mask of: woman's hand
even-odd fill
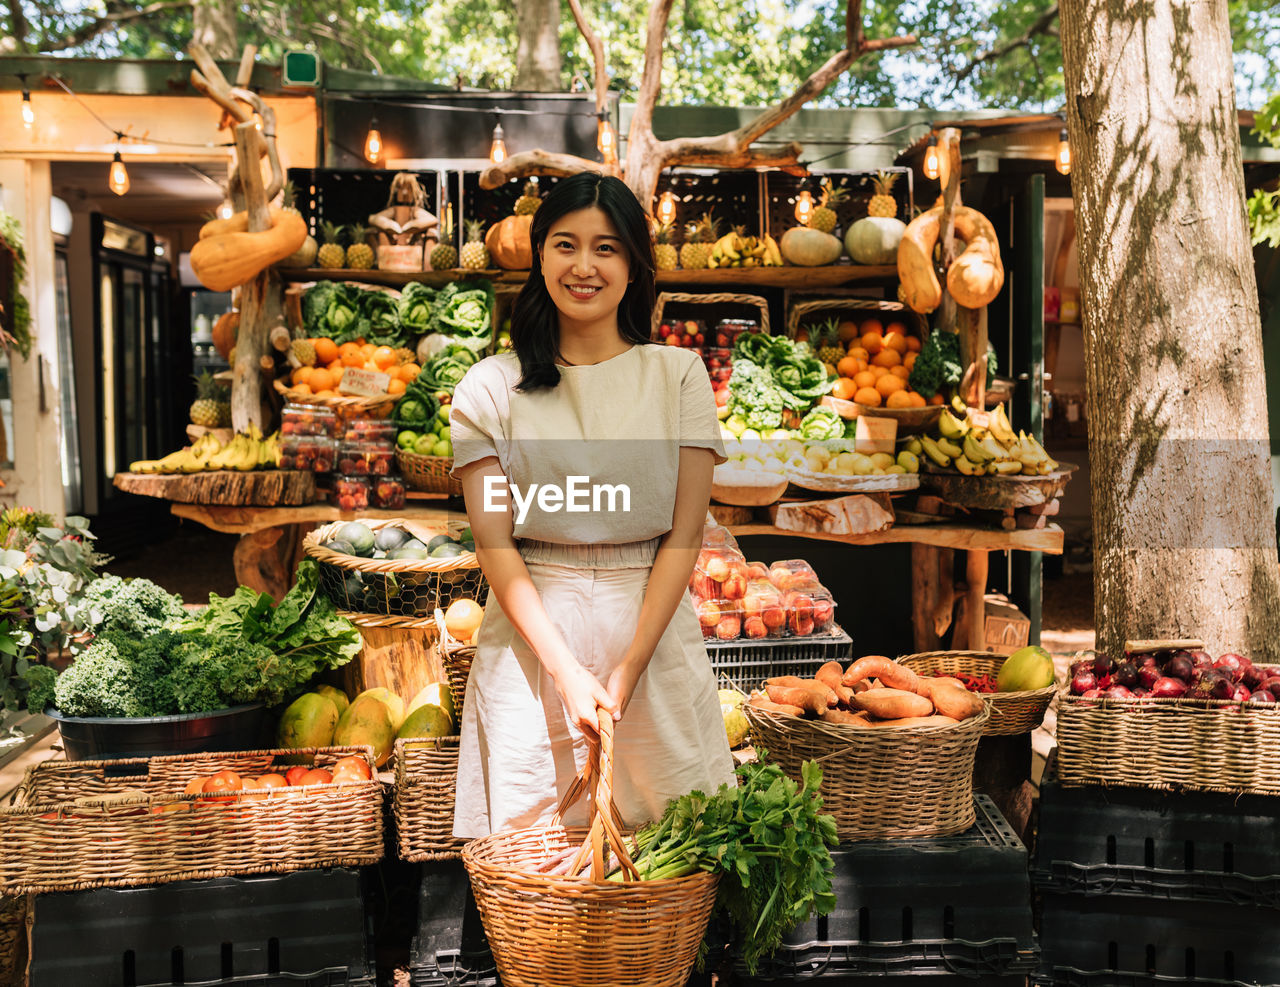
[[[614,714],[615,720],[621,720],[626,711],[639,679],[648,663],[625,660],[609,676],[607,687],[608,693],[616,707]]]
[[[569,661],[555,678],[556,687],[565,710],[571,722],[593,743],[598,741],[598,726],[599,720],[597,709],[601,707],[609,711],[616,719],[620,714],[619,707],[610,694],[594,675],[575,661]]]

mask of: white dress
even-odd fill
[[[639,345],[597,365],[561,368],[560,386],[524,394],[513,389],[521,371],[514,353],[487,358],[472,368],[455,391],[450,422],[456,468],[495,455],[518,494],[494,490],[495,503],[512,495],[516,540],[548,615],[578,660],[604,684],[624,655],[634,633],[658,542],[671,527],[681,445],[712,449],[718,463],[724,459],[709,379],[698,355],[680,347]],[[587,742],[567,718],[553,681],[489,594],[472,664],[462,722],[454,835],[469,838],[546,823],[586,757]],[[615,735],[615,800],[628,826],[659,818],[668,800],[696,789],[708,792],[733,781],[733,767],[711,669],[695,613],[685,593],[641,678]],[[566,821],[581,824],[586,810],[581,802]],[[528,496],[532,483],[553,492]]]

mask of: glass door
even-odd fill
[[[81,514],[84,505],[79,440],[79,431],[72,338],[68,256],[64,250],[60,249],[55,252],[55,283],[61,420],[60,445],[64,509],[67,514]]]

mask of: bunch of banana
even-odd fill
[[[717,240],[713,247],[707,265],[711,268],[773,266],[782,266],[783,262],[778,243],[767,233],[763,237],[745,236],[744,228],[739,227]]]
[[[1042,475],[1055,471],[1058,466],[1036,439],[1022,431],[1014,434],[1003,404],[999,404],[979,425],[967,410],[965,420],[960,420],[948,409],[943,411],[938,423],[938,435],[913,437],[906,449],[913,451],[912,445],[918,443],[920,452],[939,467],[952,467],[966,475]]]
[[[130,464],[130,472],[148,474],[192,473],[222,470],[251,471],[258,468],[276,466],[278,454],[279,432],[264,437],[257,425],[250,425],[248,432],[238,432],[225,446],[211,433],[206,433],[190,446],[169,454],[161,459],[136,461]]]

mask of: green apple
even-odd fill
[[[414,448],[414,445],[418,438],[418,433],[412,430],[402,430],[397,437],[397,444],[399,448],[410,451]]]
[[[451,442],[451,430],[450,426],[446,425],[440,428],[437,433],[439,439]]]
[[[413,451],[419,455],[429,456],[434,454],[432,451],[437,441],[434,434],[421,434],[414,443]]]
[[[735,414],[730,416],[725,421],[726,427],[736,436],[740,436],[748,427],[745,419],[740,415]]]
[[[440,440],[434,446],[431,454],[440,457],[452,457],[452,443],[448,440]]]
[[[451,405],[449,404],[442,404],[437,410],[435,417],[439,421],[444,424],[448,423],[450,415]]]

